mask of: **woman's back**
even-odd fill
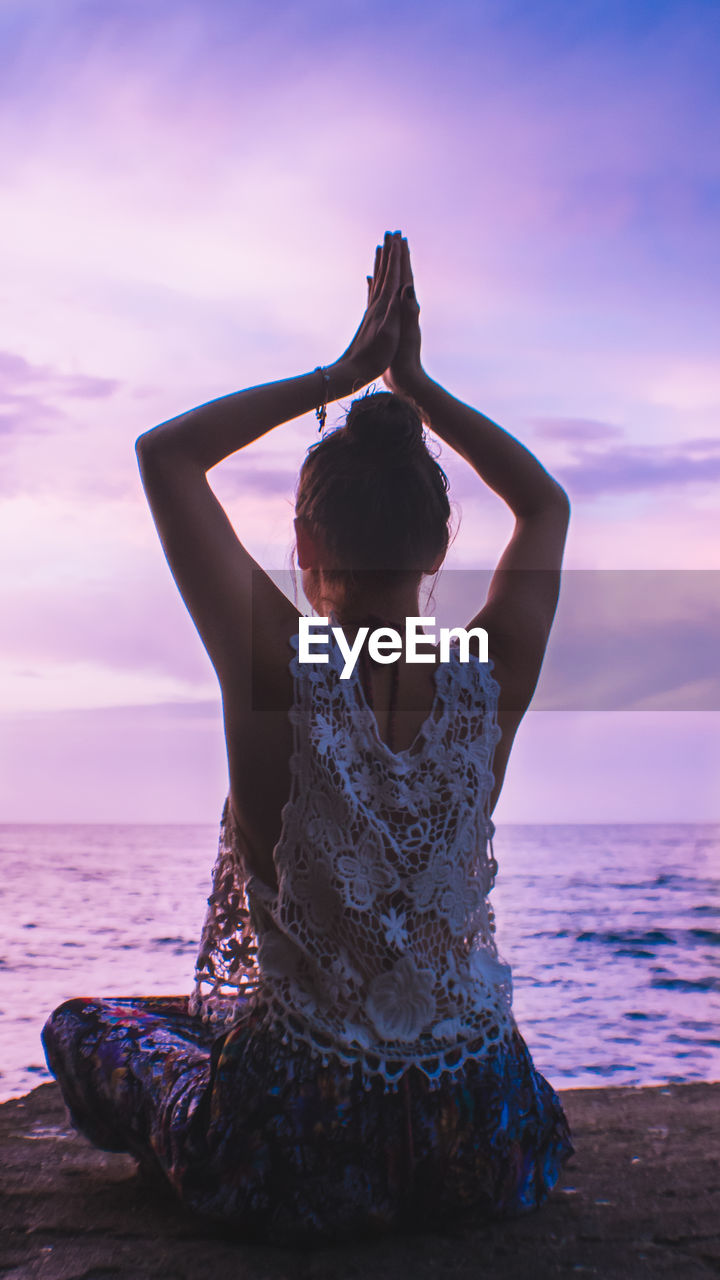
[[[434,672],[435,698],[410,746],[394,751],[379,737],[375,714],[367,703],[357,668],[343,680],[344,656],[332,638],[327,663],[302,663],[295,652],[290,664],[296,698],[289,714],[294,727],[291,794],[283,810],[282,834],[272,856],[280,885],[277,891],[248,868],[242,838],[228,811],[200,955],[193,1009],[221,1022],[244,1014],[238,991],[262,1002],[290,1037],[347,1062],[359,1062],[366,1076],[395,1080],[412,1061],[431,1079],[461,1068],[469,1053],[478,1058],[494,1044],[508,1041],[512,1030],[510,970],[498,960],[488,898],[496,867],[487,845],[493,830],[489,812],[494,748],[499,736],[496,718],[498,687],[485,664],[472,656],[464,663],[456,646]]]
[[[281,836],[283,807],[289,796],[291,780],[290,764],[293,748],[291,714],[296,692],[290,672],[293,636],[297,636],[300,614],[283,596],[257,628],[263,642],[256,645],[252,671],[253,708],[249,715],[242,699],[236,707],[232,687],[226,691],[223,705],[232,816],[243,843],[245,860],[252,871],[273,888],[278,888],[273,852]],[[431,712],[436,695],[435,668],[440,656],[437,652],[434,665],[408,663],[402,656],[395,665],[357,666],[365,691],[365,699],[373,709],[378,737],[401,752],[412,746]],[[353,642],[358,626],[342,625],[348,641]]]

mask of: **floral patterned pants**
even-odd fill
[[[367,1092],[356,1068],[321,1064],[309,1052],[292,1050],[261,1024],[261,1013],[253,1010],[218,1038],[187,1011],[187,997],[72,999],[53,1012],[41,1033],[49,1067],[58,1080],[75,1126],[101,1149],[131,1152],[144,1167],[161,1171],[185,1204],[201,1215],[236,1227],[247,1239],[292,1244],[348,1239],[395,1228],[427,1230],[520,1214],[542,1206],[574,1148],[558,1095],[536,1069],[517,1028],[512,1041],[433,1089],[415,1067],[408,1070],[397,1092],[386,1092],[379,1080]]]

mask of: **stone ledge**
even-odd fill
[[[594,1276],[602,1280],[687,1280],[720,1276],[720,1084],[686,1084],[661,1087],[566,1090],[560,1092],[577,1150],[547,1204],[538,1212],[516,1220],[447,1236],[402,1236],[367,1245],[299,1252],[242,1244],[188,1216],[169,1193],[151,1190],[140,1180],[132,1157],[99,1152],[70,1128],[57,1085],[48,1084],[0,1106],[0,1277],[4,1280],[230,1280],[362,1280],[551,1280]]]

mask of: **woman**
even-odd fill
[[[75,1124],[101,1147],[134,1152],[143,1167],[159,1170],[191,1208],[275,1243],[337,1238],[400,1226],[424,1228],[525,1212],[542,1204],[573,1149],[559,1098],[535,1069],[511,1014],[511,973],[498,955],[487,897],[495,876],[491,818],[516,730],[536,685],[556,605],[568,512],[566,495],[526,449],[487,418],[456,400],[425,374],[407,241],[389,232],[377,251],[365,315],[347,351],[330,367],[216,400],[145,433],[136,443],[143,483],[170,567],[218,675],[222,689],[230,784],[192,998],[69,1001],[53,1014],[42,1033],[49,1064],[60,1082]],[[298,611],[245,551],[206,480],[208,469],[267,431],[316,407],[322,426],[327,405],[382,375],[391,391],[355,400],[345,425],[311,448],[299,476],[295,525],[304,590],[317,615],[330,621],[323,662],[301,657]],[[425,640],[422,662],[394,650],[388,630],[420,615],[418,594],[423,575],[437,572],[448,547],[447,478],[424,445],[423,421],[466,459],[515,514],[515,530],[493,577],[487,601],[470,625],[486,632],[493,666],[455,644],[443,663]],[[351,644],[363,656],[348,677],[343,655]]]

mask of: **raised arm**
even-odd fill
[[[428,427],[469,462],[480,478],[506,502],[515,516],[515,529],[494,573],[486,604],[469,625],[484,627],[488,633],[490,651],[501,686],[501,709],[506,717],[506,735],[512,720],[517,724],[529,704],[537,682],[557,603],[562,558],[569,517],[569,502],[564,491],[526,447],[483,414],[457,399],[425,373],[421,359],[419,308],[415,296],[408,250],[404,243],[402,270],[403,289],[401,299],[402,330],[396,356],[384,376],[390,389],[415,401]]]
[[[401,236],[388,234],[376,254],[367,307],[357,332],[345,352],[327,368],[240,391],[199,406],[142,434],[135,443],[143,486],[171,572],[218,675],[224,692],[232,688],[236,703],[247,701],[253,618],[267,640],[268,661],[272,661],[284,635],[291,636],[299,613],[240,543],[223,508],[210,487],[206,473],[219,462],[281,424],[310,411],[320,403],[344,397],[381,374],[396,348],[400,330],[399,299]]]

